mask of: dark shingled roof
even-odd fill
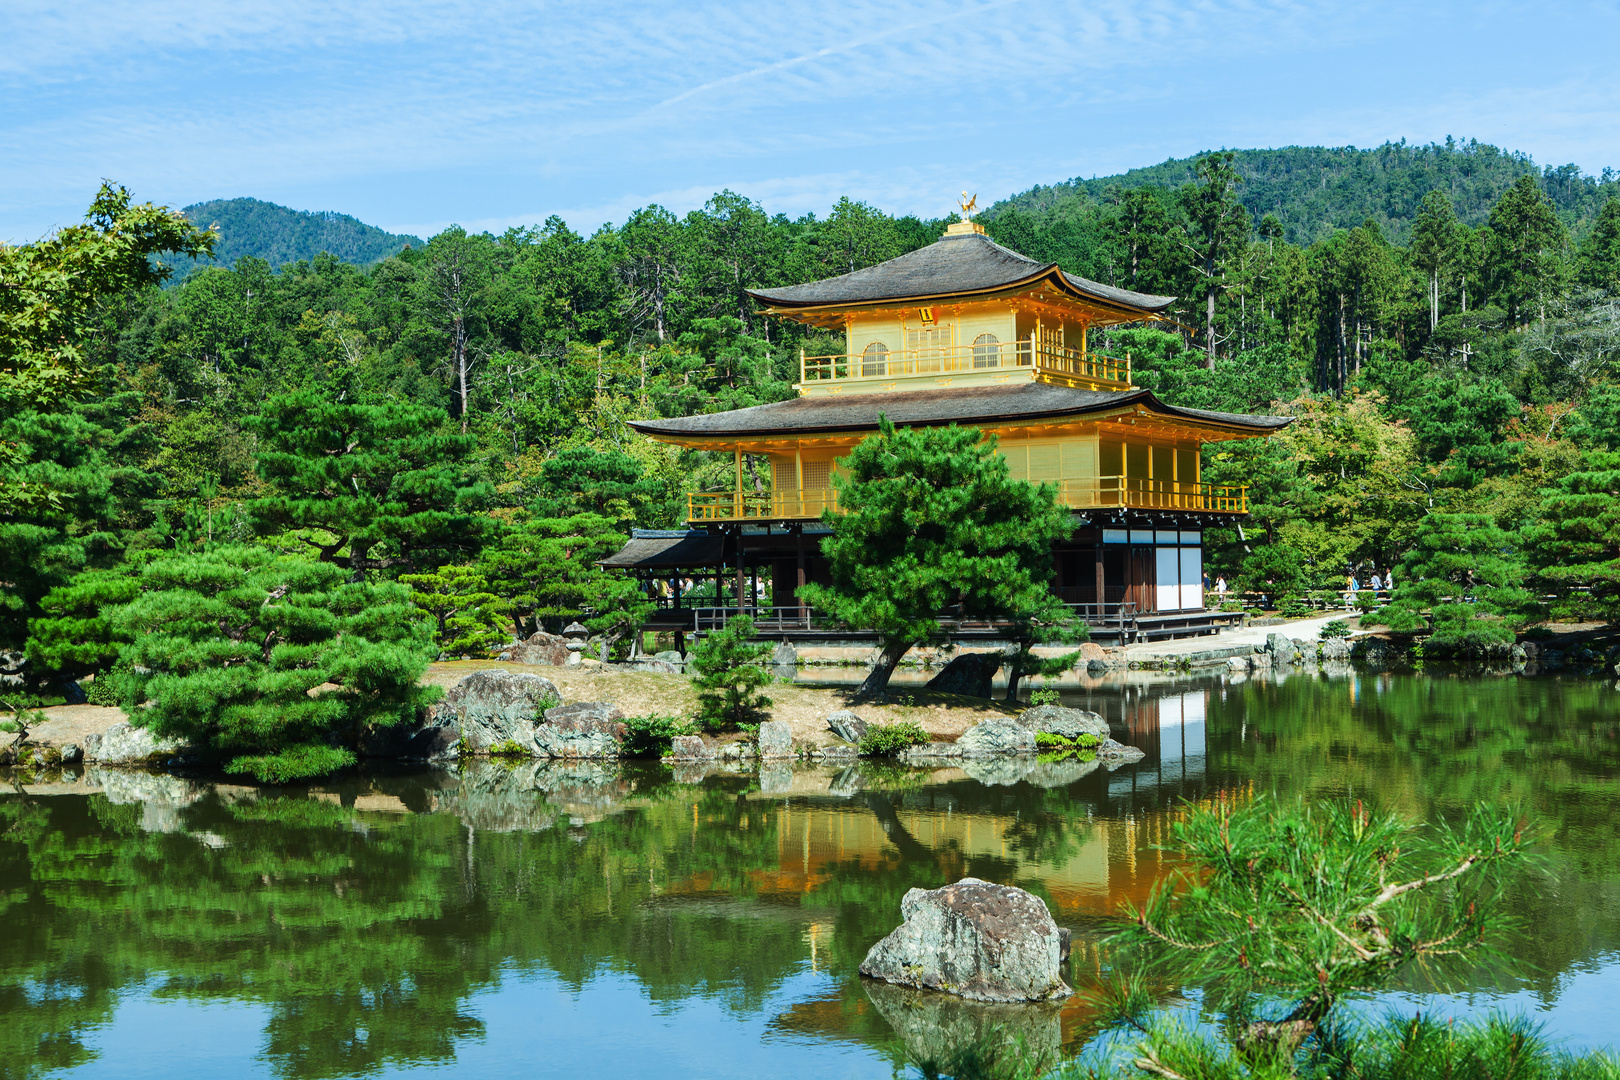
[[[1149,390],[1107,391],[1084,390],[1031,381],[990,386],[804,397],[733,411],[668,419],[630,421],[630,426],[643,434],[692,437],[763,436],[876,430],[880,413],[897,425],[986,425],[1001,421],[1065,418],[1139,403],[1152,412],[1167,416],[1210,421],[1251,430],[1258,436],[1279,429],[1292,421],[1286,417],[1234,414],[1170,406],[1160,401]]]
[[[1077,294],[1115,306],[1156,313],[1166,309],[1176,298],[1131,292],[1062,272],[1055,263],[1044,264],[1003,247],[981,234],[950,235],[928,246],[880,264],[828,279],[779,289],[751,290],[749,294],[762,303],[783,307],[804,307],[911,299],[991,291],[1035,280],[1053,272]]]
[[[723,537],[700,532],[636,530],[623,549],[599,563],[602,567],[621,568],[680,568],[719,565],[722,559]]]

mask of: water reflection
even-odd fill
[[[1611,970],[1620,920],[1620,859],[1614,833],[1617,728],[1613,689],[1590,683],[1379,676],[1272,681],[1132,676],[1072,689],[1070,702],[1102,712],[1148,759],[1112,772],[1070,759],[913,770],[879,765],[673,772],[658,766],[500,766],[361,776],[336,784],[277,791],[105,769],[50,777],[0,799],[0,899],[9,932],[0,943],[0,1077],[136,1072],[133,1009],[226,1003],[259,1010],[252,1039],[218,1026],[198,1038],[236,1041],[237,1061],[214,1070],[308,1077],[384,1074],[426,1064],[474,1074],[546,1030],[548,1060],[612,1064],[614,1073],[669,1075],[670,1054],[709,1074],[719,1060],[789,1072],[836,1063],[841,1074],[886,1076],[905,1053],[934,1058],[1003,1019],[950,999],[864,987],[854,973],[867,948],[895,925],[903,892],[971,875],[1030,888],[1076,933],[1070,983],[1084,989],[1104,968],[1095,941],[1120,902],[1140,900],[1167,869],[1169,830],[1183,801],[1253,791],[1373,797],[1425,818],[1456,813],[1477,799],[1520,801],[1550,825],[1549,877],[1514,900],[1528,927],[1522,976],[1480,970],[1472,989],[1524,993],[1580,1044],[1612,1037],[1557,1023],[1572,971]],[[1018,1014],[1027,1043],[1075,1051],[1094,1030],[1083,1002]],[[611,1037],[580,1018],[612,1014]],[[624,1005],[626,989],[653,1009],[644,1015]]]

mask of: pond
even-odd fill
[[[661,766],[470,766],[463,770],[370,774],[314,788],[266,790],[204,780],[108,770],[52,779],[0,796],[0,1077],[257,1077],[591,1075],[610,1077],[891,1077],[896,1065],[991,1024],[1015,1024],[1031,1043],[1077,1053],[1096,1033],[1085,1002],[987,1012],[941,997],[863,985],[855,970],[870,945],[898,923],[902,894],[970,875],[1031,889],[1075,935],[1070,982],[1084,989],[1103,969],[1095,943],[1108,913],[1146,893],[1174,855],[1159,849],[1181,804],[1229,793],[1365,797],[1430,820],[1460,813],[1476,800],[1522,804],[1547,828],[1544,865],[1517,888],[1511,907],[1525,928],[1514,967],[1485,967],[1443,994],[1418,984],[1387,995],[1393,1004],[1452,1012],[1528,1011],[1573,1048],[1613,1045],[1612,1002],[1620,996],[1620,714],[1613,685],[1573,680],[1376,675],[1255,680],[1130,675],[1070,694],[1071,702],[1109,715],[1149,757],[1111,772],[1089,766],[994,763],[958,769],[772,767],[751,772],[672,771]]]

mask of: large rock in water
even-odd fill
[[[154,764],[179,752],[182,745],[174,740],[160,739],[144,728],[131,726],[128,722],[111,725],[103,733],[87,735],[84,740],[85,754],[88,760],[107,765],[141,765]]]
[[[467,752],[485,753],[499,744],[511,742],[527,747],[533,744],[533,729],[543,710],[560,702],[559,690],[550,680],[534,674],[490,669],[472,672],[449,690],[441,702],[430,710],[430,721],[453,718]]]
[[[1043,902],[1028,892],[969,877],[936,890],[909,889],[901,903],[904,923],[871,948],[859,970],[864,975],[899,985],[947,992],[977,1001],[1002,1002],[1055,1000],[1069,996],[1073,991],[1062,979],[1061,966],[1068,949],[1068,933],[1056,926]]]
[[[983,721],[971,727],[958,738],[954,746],[962,755],[971,757],[1018,753],[1033,753],[1037,749],[1034,729],[1023,726],[1018,720],[1009,718],[996,718]]]
[[[987,698],[991,696],[993,679],[1005,659],[1001,652],[985,652],[981,653],[960,653],[948,662],[945,667],[926,684],[925,689],[940,692],[976,697]]]
[[[791,726],[786,721],[763,721],[759,727],[757,737],[758,750],[761,758],[785,758],[793,756]]]
[[[1110,731],[1108,723],[1097,713],[1053,705],[1043,705],[1025,710],[1017,719],[1018,723],[1032,731],[1056,735],[1073,740],[1084,734],[1094,735],[1099,741],[1109,739]]]
[[[529,747],[538,757],[577,759],[597,759],[619,757],[626,732],[622,712],[616,705],[606,702],[585,702],[548,709],[544,715],[544,721],[533,726]]]

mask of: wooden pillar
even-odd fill
[[[743,516],[742,452],[739,445],[734,451],[735,467],[735,483],[734,492],[735,516],[740,520]],[[740,552],[740,531],[739,533],[739,554]]]
[[[740,523],[736,526],[737,534],[736,593],[738,615],[743,613],[745,606],[745,597],[744,593],[745,577],[742,526]]]
[[[804,545],[803,528],[802,523],[795,528],[796,554],[796,568],[797,587],[801,589],[806,583],[806,558]],[[801,617],[807,617],[807,605],[804,599],[798,597],[797,601]],[[794,594],[797,598],[797,588]]]
[[[799,501],[796,515],[802,517],[805,511],[804,475],[802,457],[802,441],[795,440],[795,484]]]
[[[1101,605],[1105,602],[1104,555],[1104,548],[1099,534],[1099,540],[1094,550],[1095,558],[1095,570],[1096,596],[1100,615],[1102,611]]]

